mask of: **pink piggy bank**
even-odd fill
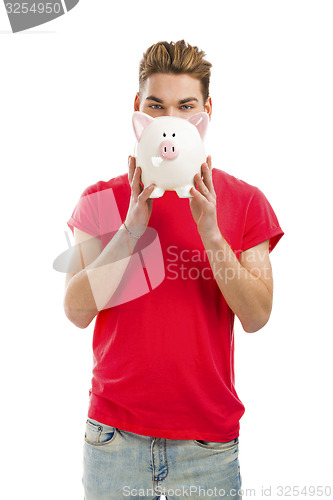
[[[203,143],[209,120],[208,114],[204,112],[198,113],[187,119],[176,117],[164,116],[153,118],[144,113],[138,111],[133,113],[133,126],[137,141],[135,148],[136,165],[141,167],[142,171],[141,179],[145,187],[153,183],[155,187],[149,198],[157,198],[162,196],[166,190],[175,191],[180,198],[191,198],[190,190],[194,185],[194,177],[196,173],[201,173],[201,164],[207,161]]]

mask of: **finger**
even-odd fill
[[[207,161],[206,161],[208,165],[209,169],[212,169],[212,162],[211,155],[210,155],[208,156],[207,157]]]
[[[133,178],[135,169],[136,160],[134,157],[130,156],[128,158],[128,177],[129,183],[131,186]]]
[[[192,197],[190,200],[190,204],[192,204],[194,202],[198,202],[201,204],[205,205],[205,204],[209,205],[209,200],[198,190],[194,187],[191,187],[190,192],[190,193]]]
[[[202,165],[202,173],[203,181],[212,195],[215,197],[216,197],[216,195],[213,183],[212,176],[212,171],[208,164],[209,163],[205,163],[203,164]]]
[[[208,164],[205,162],[206,163],[202,163],[201,168],[201,176],[203,177],[209,170]]]
[[[136,200],[140,194],[142,190],[142,188],[140,184],[141,176],[141,168],[138,166],[139,167],[135,167],[134,173],[131,186],[132,193],[135,198]]]
[[[138,201],[145,203],[146,202],[153,191],[155,186],[156,185],[152,184],[148,186],[141,192],[141,193],[138,197]]]
[[[209,201],[213,202],[215,199],[215,194],[214,189],[212,193],[204,181],[205,180],[201,178],[200,174],[196,174],[194,178],[195,181],[197,185],[199,192]],[[209,170],[204,170],[204,175],[205,179],[209,184],[209,181],[207,181],[207,174],[209,174]],[[212,189],[212,182],[210,186]]]

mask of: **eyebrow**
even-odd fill
[[[183,99],[179,101],[178,102],[179,105],[185,104],[185,103],[193,101],[199,102],[197,101],[199,100],[195,97],[190,97]],[[146,100],[152,100],[161,104],[163,104],[163,100],[160,99],[152,95],[146,98]]]

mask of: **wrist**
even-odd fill
[[[132,222],[125,219],[122,224],[125,231],[126,231],[129,237],[130,235],[133,239],[138,240],[144,233],[146,229],[146,226],[141,225],[132,223]]]
[[[215,226],[198,232],[204,245],[207,244],[211,245],[212,244],[221,244],[223,238],[218,226]]]

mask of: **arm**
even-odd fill
[[[245,331],[251,333],[260,329],[267,323],[272,309],[273,285],[272,270],[268,252],[269,242],[268,240],[242,253],[239,260],[219,231],[215,236],[203,239],[203,243],[205,247],[215,279],[225,299],[229,306],[239,319]]]
[[[198,174],[194,176],[199,190],[192,188],[191,193],[193,197],[190,201],[191,210],[204,246],[208,256],[215,279],[228,305],[237,316],[246,332],[255,332],[264,326],[267,322],[271,313],[273,292],[273,283],[272,270],[269,255],[268,240],[246,251],[241,253],[239,262],[234,253],[220,232],[217,222],[216,211],[216,196],[212,181],[211,166],[211,158],[208,156],[207,163],[202,165],[203,178]]]
[[[132,237],[127,238],[126,231],[119,230],[105,248],[101,252],[101,243],[99,239],[94,237],[75,228],[74,232],[75,244],[79,246],[82,262],[82,270],[75,274],[67,274],[64,302],[64,308],[67,318],[73,323],[80,328],[86,328],[95,317],[99,311],[103,309],[117,288],[126,269],[130,256],[128,245],[129,243],[132,253],[136,240]]]
[[[121,226],[118,231],[102,251],[100,240],[75,228],[74,234],[75,244],[79,247],[82,264],[82,270],[75,274],[67,274],[66,279],[64,303],[65,314],[70,321],[80,328],[86,328],[94,318],[100,310],[104,309],[121,281],[128,264],[130,257],[138,240],[132,236]],[[135,168],[135,159],[130,157],[129,166],[129,179],[131,186],[131,197],[128,211],[125,222],[129,229],[134,228],[133,233],[138,235],[138,228],[144,233],[149,220],[152,208],[152,201],[148,198],[154,186],[148,186],[144,191],[140,185],[141,168]]]

